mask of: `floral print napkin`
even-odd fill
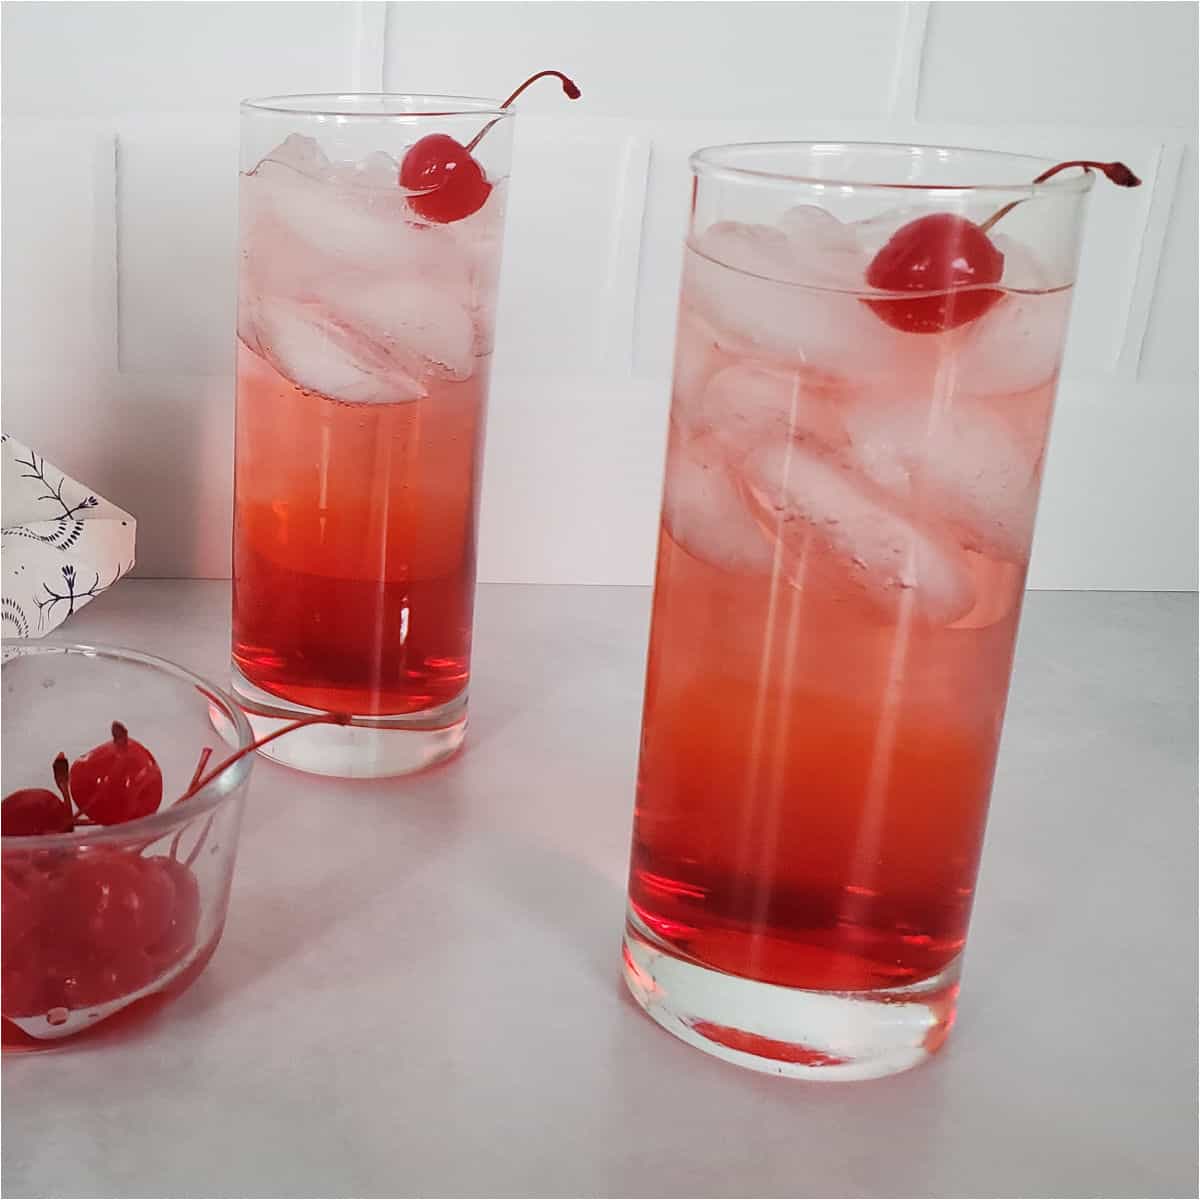
[[[2,583],[2,626],[4,637],[43,637],[126,574],[134,566],[136,522],[133,517],[68,476],[31,449],[8,435],[0,435],[0,463],[2,467],[2,554],[0,560]]]

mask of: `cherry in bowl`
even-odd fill
[[[6,702],[3,729],[4,788],[0,910],[0,1011],[4,1052],[46,1049],[134,1024],[159,1010],[197,979],[216,950],[225,922],[242,812],[253,762],[253,736],[242,712],[214,685],[173,664],[135,651],[59,643],[4,640],[1,674]]]

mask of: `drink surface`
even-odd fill
[[[234,661],[245,676],[264,691],[306,706],[368,714],[401,714],[436,708],[463,693],[469,672],[477,500],[505,188],[497,185],[481,211],[449,227],[424,223],[408,205],[393,158],[379,152],[357,163],[331,163],[311,139],[293,136],[241,179],[242,262],[239,304],[237,449],[234,555]]]
[[[681,955],[725,972],[793,987],[850,991],[900,986],[933,976],[960,952],[966,933],[1002,719],[1070,291],[1046,289],[1028,251],[1010,243],[1000,302],[973,324],[942,334],[904,334],[880,320],[854,291],[867,261],[857,232],[812,209],[794,211],[777,227],[717,224],[689,246],[682,290],[630,881],[632,913],[657,941]]]

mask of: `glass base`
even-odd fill
[[[935,977],[904,987],[857,992],[811,991],[758,982],[718,971],[674,955],[632,915],[628,917],[623,946],[624,980],[635,999],[654,1021],[683,1041],[731,1063],[778,1076],[815,1080],[845,1081],[877,1078],[908,1070],[929,1058],[944,1042],[954,1021],[961,958],[957,958]]]
[[[307,773],[344,778],[377,778],[399,776],[421,771],[454,755],[463,744],[467,726],[467,697],[465,691],[449,703],[423,712],[391,716],[354,716],[349,726],[316,725],[296,730],[262,748],[259,753],[266,758]],[[231,691],[245,714],[256,738],[263,737],[288,723],[321,711],[275,697],[252,684],[235,665],[232,670]]]

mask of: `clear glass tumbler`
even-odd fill
[[[352,727],[317,725],[271,744],[263,753],[296,767],[333,776],[383,776],[413,771],[452,754],[464,740],[474,595],[477,504],[511,141],[510,114],[494,101],[430,95],[283,96],[242,105],[232,685],[258,736],[300,717],[331,710],[355,715]]]
[[[1033,186],[1047,162],[1021,156],[927,147],[798,143],[717,147],[693,155],[693,201],[682,285],[624,945],[625,980],[653,1019],[691,1044],[733,1062],[784,1076],[866,1079],[906,1069],[939,1048],[951,1026],[1013,656],[1035,514],[1091,174],[1076,168]],[[929,292],[929,276],[966,282]]]

